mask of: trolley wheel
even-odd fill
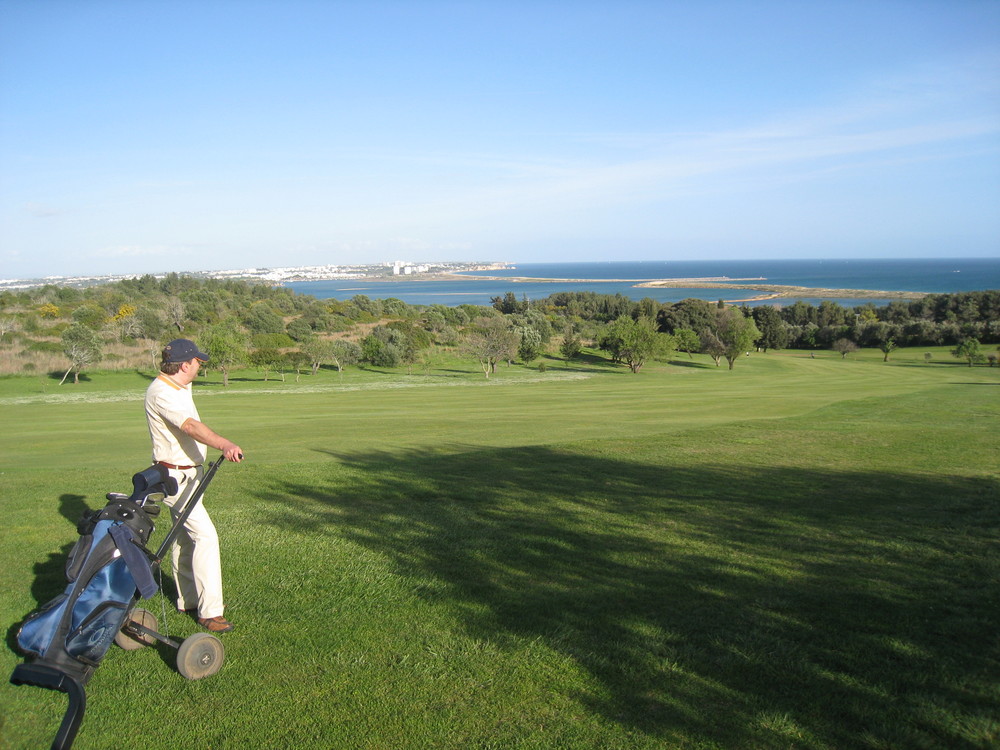
[[[197,633],[183,640],[178,650],[177,657],[177,667],[182,676],[190,680],[200,679],[213,675],[221,669],[224,659],[224,648],[220,639],[209,633]]]
[[[141,608],[133,609],[125,626],[115,635],[114,642],[124,650],[136,650],[155,643],[156,639],[148,635],[144,634],[126,632],[125,628],[132,622],[153,631],[157,631],[158,625],[156,617],[149,611]]]

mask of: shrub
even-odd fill
[[[296,341],[300,342],[309,337],[312,333],[312,327],[305,321],[300,318],[298,318],[289,322],[286,328],[288,336]]]
[[[296,343],[288,334],[282,333],[260,333],[252,336],[252,346],[256,349],[279,349],[293,347]]]

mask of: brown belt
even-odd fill
[[[163,466],[169,469],[178,470],[187,470],[201,467],[201,464],[193,465],[176,465],[163,461],[156,461],[155,463],[159,465]]]

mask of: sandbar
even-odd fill
[[[928,296],[928,292],[894,291],[858,289],[817,288],[801,286],[769,284],[762,278],[699,277],[695,278],[676,278],[655,280],[641,279],[598,279],[544,278],[521,276],[502,276],[442,273],[433,275],[434,279],[508,281],[512,283],[585,283],[603,282],[630,283],[636,288],[685,288],[740,289],[758,291],[759,295],[742,299],[737,302],[795,298],[834,299],[894,299],[907,300],[918,299]],[[411,281],[422,278],[410,276]],[[430,280],[429,275],[421,277]]]

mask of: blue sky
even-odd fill
[[[607,0],[435,2],[427,0],[356,2],[285,0],[0,0],[0,278],[221,269],[390,261],[499,260],[516,262],[577,260],[1000,256],[1000,4],[997,0],[717,2]]]

